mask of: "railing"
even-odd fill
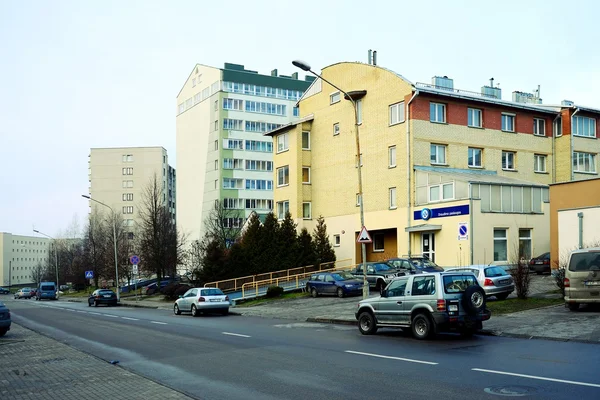
[[[454,93],[459,94],[463,94],[471,96],[481,97],[493,99],[497,99],[497,97],[491,94],[487,94],[478,92],[463,90],[450,88],[442,86],[424,83],[418,82],[416,84],[417,87],[427,88],[445,91]]]

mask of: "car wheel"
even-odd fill
[[[506,300],[509,295],[509,293],[503,293],[501,294],[496,294],[495,296],[497,300]]]
[[[88,306],[91,307],[92,303],[88,301]]]
[[[579,304],[577,303],[567,303],[567,305],[570,311],[577,311],[579,308]]]
[[[94,301],[94,306],[97,307],[98,307],[99,304],[98,301]]]
[[[419,313],[413,318],[411,326],[413,335],[416,339],[423,340],[429,338],[431,334],[432,330],[432,324],[428,316],[422,313]]]
[[[177,315],[181,315],[181,312],[177,304],[175,304],[174,307],[174,314]]]
[[[193,317],[197,317],[199,314],[197,309],[195,305],[192,305],[191,308],[191,313]]]
[[[480,286],[472,285],[467,287],[463,295],[462,300],[463,306],[469,314],[477,314],[484,310],[486,305],[486,298],[484,290]]]
[[[227,316],[229,312],[229,310],[227,309],[225,309],[221,311],[221,313],[223,316]]]
[[[343,298],[345,294],[344,293],[343,289],[342,288],[338,288],[337,291],[337,295],[339,298]]]
[[[312,287],[314,288],[311,288],[311,295],[314,299],[315,298],[318,296],[318,292],[317,292],[316,288]]]
[[[368,335],[375,334],[378,328],[374,317],[372,313],[367,311],[363,311],[359,316],[358,324],[360,332],[364,335]]]

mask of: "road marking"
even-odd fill
[[[432,365],[438,365],[438,363],[434,362],[424,361],[405,358],[389,356],[361,352],[346,350],[345,352],[347,353],[361,355],[374,357],[388,359],[403,361],[417,363]]]
[[[76,311],[79,313],[88,313],[85,311]]]
[[[106,314],[102,314],[103,316],[110,317],[118,318],[118,316],[114,315]]]
[[[95,312],[91,312],[91,311],[88,313],[95,315],[103,315],[101,313]]]
[[[67,311],[76,312],[76,310],[71,309],[67,309]]]
[[[135,321],[139,321],[139,319],[127,317],[120,317],[123,319]]]
[[[574,381],[544,377],[529,375],[515,373],[499,371],[483,369],[476,368],[472,368],[473,371],[484,372],[496,374],[507,375],[527,378],[541,380],[578,385],[583,386],[596,387],[600,388],[600,384],[596,384],[583,382]]]
[[[240,337],[249,338],[252,337],[247,335],[234,333],[227,332],[222,332],[222,334],[227,335]]]
[[[156,324],[167,325],[167,323],[155,321],[149,321],[152,323]]]

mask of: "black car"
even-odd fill
[[[529,265],[529,269],[537,273],[537,274],[550,273],[551,271],[550,257],[550,253],[546,252],[539,256],[531,259]]]
[[[6,288],[2,287],[0,287],[0,294],[9,294],[10,292],[10,290]]]
[[[336,295],[339,297],[343,297],[347,295],[362,293],[363,287],[363,280],[359,279],[348,272],[341,271],[339,272],[324,272],[311,275],[309,280],[306,285],[307,291],[311,293],[312,297],[325,294],[332,295]]]
[[[11,325],[11,317],[10,310],[6,307],[4,303],[0,302],[0,337],[5,335],[10,329]]]
[[[93,305],[97,307],[99,304],[104,304],[108,306],[112,305],[117,306],[117,298],[116,293],[111,290],[107,289],[97,289],[89,296],[88,301],[88,307]]]

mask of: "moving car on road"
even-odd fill
[[[426,339],[441,331],[457,331],[466,336],[470,336],[482,327],[482,322],[490,318],[491,312],[486,309],[485,291],[480,287],[476,278],[472,273],[460,272],[437,272],[405,276],[396,278],[386,287],[381,296],[360,301],[355,316],[359,323],[359,329],[361,333],[367,335],[376,333],[379,327],[400,328],[404,330],[411,330],[414,337],[418,339]]]
[[[223,293],[219,288],[193,288],[188,290],[185,294],[177,299],[173,307],[174,311],[174,314],[179,315],[183,312],[191,312],[191,315],[195,317],[203,313],[208,313],[212,312],[219,313],[223,315],[228,315],[230,303],[228,296]]]
[[[506,272],[506,270],[498,266],[488,265],[473,265],[466,267],[448,269],[447,272],[471,272],[476,276],[479,284],[483,289],[487,297],[495,296],[497,300],[504,300],[514,291],[515,287],[512,276]]]
[[[358,294],[362,294],[363,284],[363,280],[345,271],[341,271],[339,272],[324,272],[311,275],[309,280],[306,285],[307,291],[314,297],[325,294],[326,295],[336,295],[341,298],[347,295]]]
[[[58,300],[59,296],[58,291],[54,282],[41,282],[39,287],[36,292],[35,296],[36,300],[48,299],[53,300]]]
[[[543,274],[544,272],[549,273],[551,272],[550,253],[548,252],[539,256],[532,258],[529,263],[529,269],[539,274]]]
[[[25,298],[30,299],[34,295],[31,288],[21,288],[14,294],[14,298],[17,299]]]
[[[0,302],[0,337],[5,335],[10,329],[11,325],[11,319],[10,310],[6,307],[4,303]]]
[[[8,288],[0,287],[0,294],[9,294],[10,292],[10,290]]]
[[[564,284],[565,294],[564,298],[567,306],[572,311],[578,310],[580,304],[600,304],[600,247],[576,250],[569,254],[569,260],[565,271]]]
[[[88,307],[93,305],[97,307],[98,305],[103,304],[110,306],[110,305],[117,306],[117,297],[115,292],[109,289],[96,289],[88,298]]]

